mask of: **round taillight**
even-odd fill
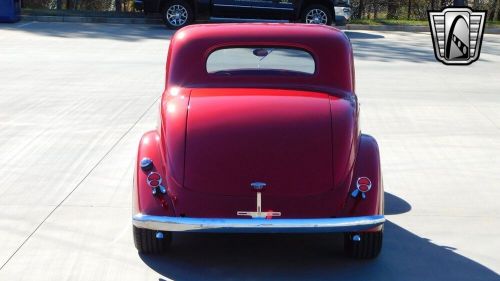
[[[161,179],[161,176],[157,173],[150,173],[152,174],[148,175],[148,180],[151,181],[157,181]]]
[[[366,177],[365,177],[358,178],[358,182],[357,180],[358,185],[366,185],[370,184],[370,180]]]
[[[160,186],[162,179],[159,173],[155,172],[151,172],[148,176],[147,178],[147,182],[149,186],[155,188],[159,186]]]
[[[369,191],[370,187],[369,189],[368,185],[361,185],[357,187],[361,192],[365,192]]]
[[[357,184],[356,186],[359,191],[365,193],[363,192],[368,192],[371,188],[371,184],[372,186],[370,179],[366,177],[361,177],[357,179]]]

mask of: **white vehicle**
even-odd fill
[[[334,8],[335,12],[335,23],[337,26],[341,26],[346,25],[350,18],[352,14],[351,6],[350,4],[350,0],[335,0],[335,4]]]

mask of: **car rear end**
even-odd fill
[[[357,122],[358,106],[354,90],[354,77],[351,46],[346,36],[339,30],[325,26],[273,24],[195,25],[182,29],[172,39],[168,56],[167,71],[167,87],[162,97],[159,129],[145,134],[140,143],[134,183],[135,189],[133,221],[138,249],[144,252],[154,252],[150,246],[160,251],[172,232],[217,232],[290,233],[344,232],[348,238],[347,246],[356,246],[349,253],[371,253],[366,257],[375,257],[380,250],[383,215],[383,189],[376,142],[372,138],[360,136]]]

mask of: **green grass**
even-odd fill
[[[376,25],[413,25],[417,26],[424,25],[428,25],[428,22],[425,20],[397,20],[377,19],[353,19],[348,23],[355,24]]]

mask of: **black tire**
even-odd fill
[[[174,0],[166,2],[161,11],[162,15],[162,19],[165,25],[170,29],[179,29],[193,22],[194,18],[193,10],[190,4],[183,0]],[[169,20],[168,13],[173,10],[178,10],[185,11],[186,15],[184,20],[183,13],[179,13],[179,18]],[[175,22],[178,21],[178,23]]]
[[[134,244],[139,253],[148,254],[161,254],[166,252],[169,247],[171,243],[172,236],[170,232],[162,232],[164,238],[160,239],[157,239],[156,236],[157,231],[146,229],[138,228],[133,225]]]
[[[344,234],[344,250],[346,255],[358,259],[372,259],[377,257],[381,251],[382,247],[383,239],[383,231],[376,232],[347,233]],[[360,241],[353,241],[353,237],[356,235],[359,235],[361,239]]]
[[[333,17],[333,12],[325,6],[320,4],[311,4],[304,9],[302,13],[301,20],[304,23],[311,23],[308,18],[309,14],[315,10],[320,11],[320,13],[324,13],[326,17],[326,21],[321,24],[331,25],[333,20],[332,15]]]
[[[347,20],[343,17],[336,17],[335,24],[337,26],[346,26],[347,22]]]

